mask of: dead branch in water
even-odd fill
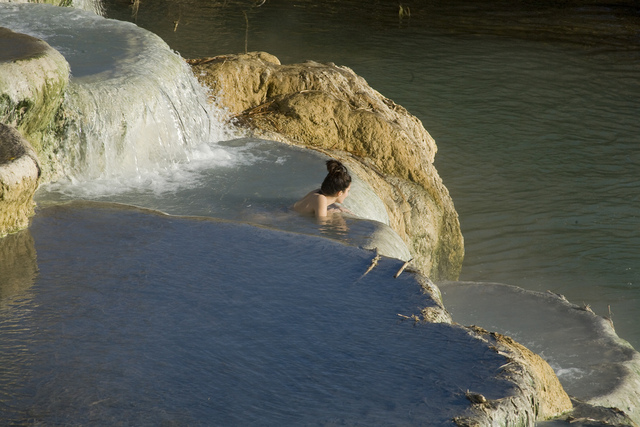
[[[411,259],[405,262],[394,276],[394,278],[400,277],[399,276],[407,267],[411,262],[413,258],[411,258]]]
[[[381,258],[381,256],[378,252],[378,250],[379,249],[375,248],[376,255],[372,260],[370,265],[363,275],[362,274],[361,278],[365,276],[372,270],[376,267],[378,263]]]

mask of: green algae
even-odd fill
[[[59,143],[59,136],[64,126],[64,116],[61,110],[65,92],[69,82],[69,66],[62,55],[43,41],[27,35],[17,33],[0,27],[0,47],[12,46],[8,49],[0,48],[0,103],[0,122],[14,127],[24,136],[34,149],[40,161],[44,180],[49,180],[58,173],[60,168],[55,156]]]

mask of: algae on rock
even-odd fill
[[[61,168],[56,157],[61,123],[61,107],[69,80],[69,65],[62,55],[42,40],[0,27],[0,122],[13,126],[27,139],[37,154],[41,164],[43,179],[47,181],[59,174]]]
[[[6,235],[28,227],[29,219],[34,213],[35,204],[32,198],[37,188],[40,175],[40,170],[36,155],[28,143],[17,130],[0,122],[0,238]]]
[[[41,40],[0,27],[0,236],[26,228],[34,211],[33,196],[41,179],[50,180],[61,169],[56,157],[59,138],[57,137],[61,107],[69,78],[69,65],[60,53]]]

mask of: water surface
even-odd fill
[[[467,403],[463,393],[468,389],[493,397],[505,391],[504,385],[488,380],[479,368],[493,370],[505,363],[492,353],[470,344],[461,330],[444,325],[415,325],[399,320],[398,313],[411,314],[425,304],[425,297],[410,276],[389,280],[402,262],[388,259],[363,280],[358,280],[374,254],[326,239],[210,220],[162,216],[143,211],[74,205],[53,207],[43,202],[30,230],[2,242],[0,263],[17,274],[3,275],[0,290],[0,362],[0,410],[3,417],[22,424],[35,420],[50,424],[159,424],[163,423],[278,424],[367,424],[445,422]],[[372,86],[418,115],[438,142],[437,166],[459,210],[467,254],[461,278],[478,281],[499,281],[538,290],[551,289],[604,314],[610,305],[618,333],[638,347],[640,340],[637,318],[639,303],[637,194],[639,170],[637,109],[640,92],[637,51],[615,43],[586,44],[558,38],[528,39],[453,24],[461,15],[446,15],[452,25],[427,25],[417,15],[401,20],[396,13],[353,17],[353,4],[269,1],[261,7],[248,9],[250,49],[266,50],[289,62],[313,59],[347,65],[366,78]],[[72,190],[60,182],[61,199],[125,197],[125,202],[188,215],[220,216],[235,219],[270,218],[297,196],[298,188],[312,186],[323,173],[321,165],[275,172],[289,158],[267,150],[257,162],[254,153],[216,140],[191,141],[190,154],[132,180],[71,179]],[[246,32],[242,8],[220,7],[223,2],[153,3],[151,18],[138,14],[138,23],[153,30],[186,58],[243,51]],[[314,228],[318,224],[284,213],[284,224]],[[129,17],[128,7],[111,5],[110,16]],[[260,180],[267,169],[274,184]],[[250,193],[252,179],[261,191]],[[319,232],[340,235],[340,229]],[[246,179],[240,192],[238,177]]]
[[[17,258],[16,265],[37,266],[37,277],[17,283],[0,279],[0,310],[0,417],[14,424],[160,425],[167,422],[182,425],[398,424],[445,423],[469,406],[464,392],[469,389],[494,399],[512,393],[509,383],[491,378],[506,359],[458,326],[414,323],[397,316],[414,314],[430,302],[409,272],[392,279],[402,262],[386,258],[364,277],[374,253],[327,240],[203,218],[180,218],[112,206],[73,204],[40,209],[31,228],[21,234],[35,249]]]
[[[168,6],[158,3],[138,13],[137,23],[156,32],[185,57],[209,56],[244,51],[245,38],[244,9],[249,17],[248,50],[266,50],[288,63],[314,59],[351,67],[374,87],[418,116],[439,145],[435,163],[458,209],[467,252],[461,278],[465,280],[502,282],[544,292],[547,288],[567,296],[572,302],[590,304],[600,315],[611,311],[618,333],[639,348],[640,272],[640,220],[637,213],[640,200],[640,152],[637,148],[639,131],[640,65],[637,18],[633,10],[602,5],[558,10],[542,5],[535,11],[513,5],[462,3],[452,7],[435,2],[428,5],[413,5],[411,18],[399,19],[397,6],[356,2],[284,2],[272,0],[257,9],[244,2],[183,2]],[[121,19],[131,19],[129,10],[111,5],[106,12]],[[177,29],[171,23],[181,17]]]

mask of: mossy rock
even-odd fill
[[[60,113],[65,91],[69,81],[69,65],[62,55],[42,40],[0,27],[0,123],[4,123],[16,128],[30,143],[40,160],[44,177],[47,180],[58,172],[60,167],[55,154],[58,148],[57,135],[61,126]]]

